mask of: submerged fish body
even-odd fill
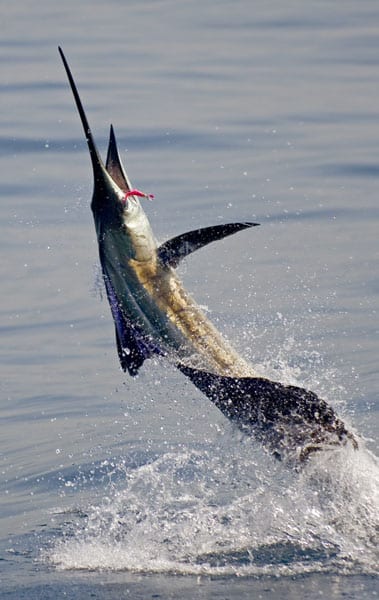
[[[155,355],[165,356],[232,421],[243,431],[257,438],[265,448],[278,458],[288,458],[302,461],[312,452],[332,446],[344,444],[349,438],[355,446],[355,440],[330,406],[313,393],[298,387],[284,385],[255,376],[253,367],[240,356],[217,330],[182,286],[175,269],[182,259],[204,245],[255,225],[255,223],[232,223],[205,228],[185,233],[158,246],[138,197],[146,195],[133,189],[120,159],[112,125],[107,158],[105,166],[98,152],[75,84],[63,52],[59,49],[79,112],[89,149],[94,175],[94,189],[91,207],[93,212],[103,275],[108,298],[115,325],[116,341],[121,367],[135,376],[145,360]]]

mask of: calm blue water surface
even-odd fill
[[[163,1],[23,2],[2,9],[0,145],[1,159],[1,295],[0,596],[8,598],[152,598],[319,598],[372,598],[377,592],[379,470],[378,466],[379,310],[378,248],[379,230],[379,4],[374,0],[335,2]],[[242,439],[205,397],[163,362],[148,362],[134,381],[118,369],[112,321],[99,276],[96,239],[89,206],[92,188],[90,164],[80,124],[56,48],[60,44],[68,57],[101,152],[105,152],[110,122],[114,124],[130,178],[136,186],[156,195],[145,208],[159,241],[197,227],[235,220],[258,220],[262,225],[198,252],[180,269],[186,286],[238,349],[254,363],[259,374],[311,388],[329,401],[360,438],[360,449],[316,457],[301,473],[289,472],[249,440]]]

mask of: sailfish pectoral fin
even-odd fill
[[[121,367],[124,371],[128,371],[131,376],[135,376],[145,360],[155,355],[163,355],[164,353],[160,347],[151,340],[140,329],[137,323],[133,323],[126,317],[121,308],[115,291],[105,269],[104,276],[104,282],[111,311],[115,326],[115,330],[117,349]]]
[[[124,371],[128,371],[131,376],[136,376],[145,359],[144,356],[136,345],[134,340],[130,335],[127,341],[124,334],[122,338],[118,328],[115,324],[115,333],[117,350],[121,368]]]
[[[239,223],[230,223],[207,227],[187,232],[171,239],[162,244],[157,251],[158,257],[165,266],[177,267],[181,260],[193,252],[212,242],[216,241],[250,227],[257,226],[259,223],[245,222]]]
[[[109,302],[115,326],[115,333],[117,349],[121,367],[125,372],[127,369],[130,375],[135,376],[142,365],[144,361],[148,357],[139,346],[132,326],[126,319],[120,307],[113,287],[108,277],[104,276],[104,281]]]

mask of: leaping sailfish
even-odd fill
[[[251,222],[230,223],[199,229],[182,234],[158,246],[138,197],[147,195],[133,188],[120,159],[112,125],[105,166],[94,141],[77,89],[63,51],[59,49],[79,113],[90,153],[94,177],[94,188],[91,206],[94,217],[104,282],[115,326],[117,349],[122,369],[135,377],[145,360],[157,355],[165,356],[232,421],[244,432],[259,440],[268,452],[281,459],[299,464],[314,452],[350,442],[356,447],[356,440],[330,406],[313,392],[298,387],[285,385],[255,375],[253,367],[240,356],[217,330],[182,286],[175,270],[182,259],[207,244],[256,225]]]

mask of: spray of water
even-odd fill
[[[50,548],[42,554],[43,559],[61,569],[127,570],[137,572],[221,575],[290,575],[314,572],[377,573],[379,530],[379,462],[366,448],[362,439],[357,452],[350,447],[337,448],[313,455],[300,471],[289,469],[266,454],[260,447],[227,424],[214,441],[199,445],[178,445],[132,462],[125,456],[97,468],[104,483],[104,472],[108,469],[107,482],[97,500],[85,508],[85,515],[71,519],[58,537],[54,536]],[[296,342],[291,336],[273,359],[273,351],[269,359],[256,366],[259,374],[288,383],[292,383],[327,392],[330,397],[341,397],[341,389],[335,389],[333,373],[326,371],[316,352],[299,354],[297,364],[287,358],[296,354]],[[324,375],[321,381],[316,378],[321,369]],[[341,400],[338,409],[344,409]],[[308,379],[304,382],[304,371]]]
[[[377,565],[379,468],[376,459],[363,448],[356,452],[344,448],[315,456],[300,473],[285,471],[282,466],[252,447],[249,441],[238,439],[230,432],[221,436],[222,444],[201,449],[183,448],[165,453],[145,464],[129,469],[123,463],[118,466],[117,484],[110,482],[105,497],[88,508],[86,515],[71,524],[65,535],[56,540],[43,557],[61,569],[99,569],[222,575],[292,574],[316,571],[374,573]]]

